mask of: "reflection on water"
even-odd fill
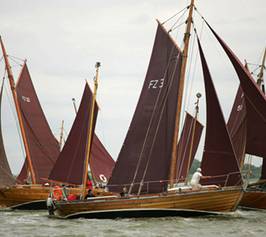
[[[251,211],[237,210],[235,213],[226,215],[192,218],[171,217],[163,218],[148,218],[104,220],[88,219],[61,220],[48,218],[46,211],[40,211],[36,212],[32,211],[0,211],[0,236],[18,236],[22,237],[27,236],[82,236],[132,236],[136,237],[143,236],[147,237],[152,236],[198,236],[207,237],[230,236],[253,237],[266,236],[266,211]]]

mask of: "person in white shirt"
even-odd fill
[[[203,176],[201,172],[201,168],[197,168],[196,172],[193,175],[191,179],[191,182],[190,183],[192,187],[192,190],[197,190],[201,189],[200,179],[204,178],[208,178],[211,176]]]

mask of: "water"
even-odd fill
[[[266,211],[250,211],[238,210],[234,213],[229,215],[198,218],[180,218],[182,217],[154,218],[124,219],[107,220],[87,219],[61,220],[48,218],[46,211],[11,211],[7,212],[3,211],[0,212],[0,237],[9,237],[13,236],[26,237],[34,236],[43,237],[61,236],[68,237],[76,236],[81,237],[85,236],[114,237],[118,237],[131,236],[138,237],[142,236],[147,237],[156,237],[162,236],[167,237],[176,236],[184,237],[188,236],[191,237],[195,236],[210,237],[226,236],[253,237],[266,236]]]

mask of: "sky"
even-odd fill
[[[88,0],[26,0],[0,0],[0,32],[9,55],[27,60],[32,79],[44,112],[55,136],[59,137],[61,121],[65,120],[65,130],[67,135],[71,127],[75,115],[72,103],[72,97],[76,99],[78,105],[80,101],[86,79],[92,86],[92,80],[95,73],[94,65],[97,61],[101,62],[100,77],[97,99],[100,106],[100,110],[97,123],[96,132],[115,160],[120,150],[136,106],[149,61],[158,19],[162,22],[189,5],[189,0],[100,0],[96,1]],[[195,0],[195,4],[198,10],[233,50],[240,59],[256,64],[260,62],[265,45],[266,33],[265,21],[266,9],[266,0],[261,0]],[[238,85],[238,81],[228,61],[208,30],[206,26],[202,26],[202,21],[199,15],[195,15],[195,26],[202,35],[201,39],[214,77],[214,81],[225,116],[227,121]],[[20,170],[24,159],[24,155],[17,129],[12,100],[8,83],[6,83],[2,111],[2,119],[3,133],[7,156],[13,173],[17,174]],[[196,48],[191,46],[190,50],[192,58],[187,75],[185,103],[184,109],[194,113],[195,94],[199,92],[203,94],[201,101],[199,119],[204,125],[205,121],[205,110],[204,91],[202,83],[202,77]],[[183,25],[172,34],[178,44],[182,46]],[[12,62],[15,79],[19,72],[19,66]],[[0,64],[0,76],[2,79],[4,72],[3,60]],[[201,159],[203,139],[196,158]],[[171,22],[165,26],[171,26]]]

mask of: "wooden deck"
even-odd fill
[[[230,212],[235,210],[242,196],[242,187],[233,187],[231,188],[226,188],[214,190],[207,190],[192,192],[170,193],[152,196],[150,195],[138,197],[134,196],[126,198],[115,197],[109,198],[73,201],[72,202],[64,201],[55,202],[56,207],[55,216],[62,218],[90,217],[95,218],[108,218],[125,217],[148,216],[169,216],[178,215],[178,213],[192,212],[205,214],[208,213]]]

